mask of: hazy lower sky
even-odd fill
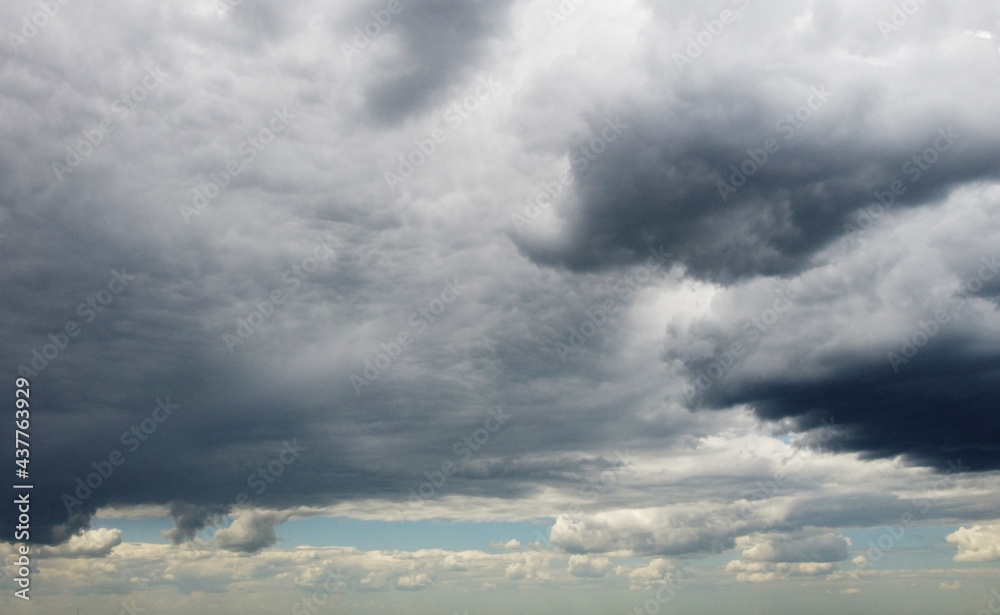
[[[985,1],[598,0],[146,1],[14,0],[0,6],[0,373],[7,402],[1,423],[0,608],[4,613],[314,613],[534,614],[898,613],[934,615],[1000,613],[1000,5]],[[18,529],[14,394],[18,377],[30,381],[31,601],[18,598]]]

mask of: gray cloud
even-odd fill
[[[113,3],[92,9],[68,3],[45,29],[0,62],[5,118],[0,137],[15,155],[0,157],[0,317],[9,327],[0,347],[2,373],[28,375],[32,386],[32,475],[38,482],[32,542],[69,545],[102,506],[164,505],[177,526],[165,534],[172,545],[190,541],[237,505],[277,512],[242,516],[214,536],[220,549],[253,554],[277,543],[276,526],[290,509],[404,501],[434,473],[466,456],[455,447],[483,426],[488,410],[501,404],[513,416],[430,497],[430,506],[492,497],[511,503],[511,516],[560,515],[603,476],[617,480],[581,508],[585,514],[654,506],[665,496],[688,507],[630,524],[597,516],[558,524],[551,543],[576,554],[622,549],[659,556],[719,552],[747,533],[890,520],[909,501],[862,492],[830,501],[800,480],[786,516],[732,525],[739,501],[761,475],[724,463],[715,473],[665,477],[654,463],[635,471],[614,454],[619,449],[714,460],[733,451],[703,452],[712,438],[757,425],[733,407],[742,404],[791,431],[811,429],[830,416],[839,430],[828,445],[872,457],[900,455],[944,469],[953,457],[978,470],[996,469],[995,364],[997,281],[965,293],[965,309],[896,373],[887,356],[991,256],[997,237],[992,205],[998,137],[988,105],[996,88],[996,50],[954,33],[994,17],[995,9],[964,3],[945,18],[915,22],[890,43],[879,39],[876,10],[817,7],[801,34],[784,36],[796,16],[782,2],[755,5],[695,63],[678,72],[672,55],[727,3],[656,5],[630,37],[568,52],[544,19],[511,27],[521,3],[407,2],[370,47],[344,61],[342,45],[384,4],[290,8],[250,0],[223,12]],[[462,124],[398,191],[387,190],[383,174],[410,143],[440,126],[441,115],[478,75],[495,74],[505,89]],[[688,400],[683,392],[773,301],[772,289],[790,283],[800,299],[722,380]],[[866,205],[898,177],[908,189],[837,261],[828,253]],[[526,233],[510,230],[510,215],[565,167],[574,170],[573,183]],[[725,201],[717,185],[770,137],[781,146]],[[359,396],[351,381],[402,334],[413,339]],[[961,135],[917,181],[903,170],[950,126]],[[825,85],[831,94],[788,139],[777,123]],[[592,146],[615,116],[629,126],[585,166],[572,153]],[[957,498],[934,514],[971,521],[986,513],[981,500]],[[164,75],[126,115],[115,104],[155,69]],[[215,182],[225,183],[202,211],[186,221],[178,211]],[[425,315],[450,279],[466,288],[432,320]],[[285,131],[262,144],[276,107],[294,115]],[[180,407],[162,424],[149,417],[161,397]],[[0,22],[18,25],[29,4],[0,7]],[[329,240],[336,257],[313,266],[309,260],[319,241]],[[655,272],[643,271],[650,249],[671,255]],[[99,555],[115,548],[106,535],[78,552]],[[584,344],[566,355],[559,348],[591,326]],[[305,448],[292,464],[280,460],[292,440]],[[97,145],[88,139],[105,119],[115,126]],[[111,289],[116,271],[136,276],[122,290]],[[520,563],[510,577],[533,578],[539,570]],[[430,579],[411,575],[400,587],[423,588]],[[904,40],[916,48],[896,61],[893,49]],[[11,537],[13,515],[3,514],[0,529]],[[590,27],[581,15],[559,28]],[[0,423],[0,438],[13,439],[10,421]],[[237,159],[239,175],[217,179]]]
[[[601,133],[601,121],[589,122],[590,130],[564,149],[578,178],[573,199],[560,209],[565,225],[557,236],[544,240],[513,235],[524,251],[537,261],[583,271],[641,259],[645,244],[663,244],[695,276],[726,282],[759,275],[787,275],[807,268],[811,255],[838,236],[852,211],[875,200],[873,194],[898,178],[908,185],[896,203],[907,208],[935,201],[957,183],[996,178],[1000,142],[989,106],[1000,60],[989,42],[962,34],[998,20],[997,10],[975,2],[963,2],[963,11],[929,11],[908,23],[897,39],[881,37],[876,23],[889,17],[879,7],[854,3],[790,8],[779,2],[716,2],[708,5],[679,2],[654,9],[655,19],[644,25],[648,38],[638,45],[646,60],[642,68],[653,86],[625,94],[616,107],[632,126],[627,135],[596,157],[572,155]],[[963,136],[928,169],[905,163],[928,147],[948,125]],[[980,79],[961,80],[948,67],[957,63],[976,65]],[[723,9],[741,14],[728,26],[718,20]],[[913,55],[892,57],[899,44],[913,45]],[[745,184],[720,191],[720,182]],[[705,24],[717,21],[713,34]]]
[[[828,444],[874,456],[906,455],[910,460],[948,470],[960,465],[979,471],[996,469],[999,459],[994,439],[1000,429],[988,402],[996,396],[996,355],[984,341],[997,338],[996,304],[1000,263],[993,249],[997,238],[992,190],[971,189],[954,192],[940,209],[882,218],[860,236],[846,237],[817,259],[815,268],[787,281],[761,280],[729,288],[717,298],[715,314],[685,327],[670,327],[665,358],[684,368],[691,382],[687,395],[697,405],[720,408],[746,402],[764,419],[796,418],[800,429],[810,429],[832,420],[836,434]],[[910,239],[905,246],[891,244],[889,237],[904,233]]]
[[[287,520],[290,514],[277,512],[265,513],[252,513],[239,515],[228,527],[216,531],[214,538],[219,547],[233,551],[249,553],[257,552],[278,542],[278,538],[275,531],[277,525]]]
[[[360,28],[365,36],[357,34],[344,54],[352,62],[371,64],[370,71],[378,75],[364,86],[366,109],[377,122],[396,123],[440,100],[444,89],[466,76],[487,52],[490,39],[502,35],[506,29],[510,1],[490,2],[483,0],[433,0],[426,2],[401,0],[395,13],[385,2],[367,3],[365,13],[350,17],[354,28]],[[379,53],[383,38],[398,46],[394,54]],[[369,45],[373,55],[378,54],[377,59],[368,59]],[[366,27],[373,22],[379,26]]]
[[[220,521],[228,511],[228,507],[218,506],[205,507],[177,502],[172,502],[170,509],[170,514],[174,521],[175,527],[169,530],[164,531],[164,537],[174,544],[179,544],[193,540],[198,532]]]
[[[849,542],[844,537],[832,534],[798,536],[790,535],[779,535],[765,536],[752,547],[743,551],[741,558],[751,561],[781,563],[814,562],[838,562],[847,559]]]

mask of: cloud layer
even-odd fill
[[[51,565],[49,578],[85,592],[119,593],[160,583],[182,593],[245,589],[277,571],[312,592],[342,566],[352,593],[406,592],[412,601],[441,586],[481,589],[571,583],[664,593],[689,573],[680,560],[732,554],[706,576],[741,581],[859,580],[849,531],[911,522],[948,528],[934,548],[962,563],[995,561],[1000,384],[1000,168],[998,7],[983,2],[927,3],[891,29],[893,7],[856,1],[796,4],[775,0],[564,3],[456,0],[282,4],[252,0],[228,3],[63,5],[41,26],[28,27],[39,6],[18,1],[0,8],[8,35],[0,60],[1,137],[10,155],[0,157],[0,314],[8,332],[0,343],[0,372],[31,381],[32,541]],[[282,543],[282,524],[333,517],[372,521],[530,521],[551,529],[537,536],[485,537],[479,551],[363,549]],[[171,521],[157,543],[130,541],[120,529],[96,526],[109,512]],[[3,513],[0,530],[9,541],[18,517]],[[13,442],[14,423],[3,421],[0,438]],[[10,469],[16,454],[5,446],[0,462]]]

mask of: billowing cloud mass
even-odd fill
[[[1000,428],[992,403],[998,396],[995,349],[1000,347],[1000,320],[997,309],[1000,292],[1000,231],[996,187],[978,186],[954,190],[937,208],[884,215],[861,234],[845,237],[814,257],[818,266],[786,280],[770,277],[733,285],[715,296],[710,314],[688,323],[671,323],[665,345],[667,358],[690,375],[688,395],[701,405],[720,408],[742,403],[751,404],[759,416],[773,420],[794,417],[802,427],[820,427],[824,419],[836,433],[829,444],[875,456],[907,455],[912,460],[953,471],[962,466],[978,471],[997,468],[996,436]],[[893,241],[893,237],[906,237],[906,243]]]
[[[402,576],[397,579],[397,587],[406,590],[421,590],[428,586],[431,582],[427,574],[418,574],[416,575],[406,575]]]
[[[80,534],[72,536],[68,541],[56,547],[51,547],[44,550],[45,555],[52,557],[75,558],[94,558],[107,556],[113,549],[121,543],[121,530],[100,528],[95,530],[88,530]]]
[[[628,578],[631,589],[646,589],[657,588],[659,593],[659,588],[676,586],[676,578],[685,576],[676,565],[663,558],[654,558],[646,565],[629,570],[623,567],[618,567],[615,573]]]
[[[753,546],[744,549],[741,556],[745,560],[763,562],[786,563],[813,562],[837,562],[847,559],[850,541],[834,534],[800,536],[786,535],[751,537],[742,542],[742,546],[753,540]]]
[[[970,528],[962,527],[945,538],[948,542],[957,545],[958,552],[954,557],[954,561],[971,562],[988,562],[1000,560],[1000,524],[988,524],[986,525],[974,525]]]
[[[604,576],[610,570],[611,564],[609,558],[599,557],[589,557],[585,555],[571,555],[568,560],[568,572],[574,577],[595,578]]]
[[[252,553],[275,544],[278,540],[275,531],[275,527],[288,519],[291,515],[287,512],[266,512],[250,511],[238,515],[228,527],[216,531],[214,535],[216,541],[219,546],[225,549]]]
[[[601,600],[575,595],[558,609],[627,612],[671,599],[765,612],[770,603],[734,601],[755,581],[790,588],[834,613],[874,610],[874,595],[889,595],[916,614],[933,606],[970,612],[998,550],[995,492],[1000,485],[1000,66],[1000,6],[993,2],[690,0],[352,0],[338,3],[225,0],[42,3],[15,0],[0,7],[0,281],[0,368],[10,404],[0,427],[0,532],[8,570],[18,558],[16,531],[29,531],[46,612],[119,611],[125,598],[145,600],[149,611],[287,612],[296,606],[377,612],[463,610],[454,592],[501,594],[503,612],[553,610],[533,592],[586,588]],[[30,491],[30,530],[20,529],[17,499]],[[912,572],[920,591],[900,591],[902,568]]]
[[[726,567],[727,571],[736,573],[737,581],[759,583],[784,580],[791,576],[806,576],[827,575],[837,570],[841,562],[849,557],[848,548],[851,544],[850,540],[836,534],[808,534],[800,532],[791,534],[752,535],[739,538],[736,545],[743,549],[740,558],[729,562]]]

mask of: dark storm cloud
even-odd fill
[[[902,454],[915,462],[932,465],[944,471],[959,463],[979,472],[1000,469],[1000,448],[997,444],[1000,424],[994,408],[1000,392],[1000,356],[970,359],[958,348],[939,347],[931,350],[904,376],[896,376],[881,369],[882,377],[850,370],[808,383],[769,382],[743,388],[740,395],[726,399],[725,403],[750,403],[762,418],[775,419],[802,415],[803,410],[832,414],[840,425],[841,432],[832,440],[831,446],[863,452],[871,457],[889,457]],[[800,424],[807,428],[818,426],[818,420],[805,419]]]
[[[906,455],[909,460],[947,470],[951,460],[986,471],[1000,467],[1000,422],[991,408],[1000,393],[1000,355],[985,340],[996,340],[996,267],[990,243],[976,238],[974,255],[958,237],[992,233],[986,209],[978,209],[979,226],[925,219],[945,230],[933,242],[924,242],[920,225],[881,234],[873,242],[913,242],[938,255],[941,268],[917,282],[884,286],[896,255],[890,250],[870,252],[875,266],[839,269],[823,251],[888,213],[939,207],[961,187],[994,180],[1000,175],[1000,138],[992,111],[1000,65],[995,45],[970,36],[981,19],[995,23],[996,10],[970,4],[967,19],[952,13],[910,23],[898,34],[880,35],[876,8],[840,6],[837,13],[814,7],[795,14],[779,3],[760,1],[699,45],[696,35],[729,4],[672,8],[693,19],[692,23],[666,13],[648,31],[679,34],[647,41],[647,72],[656,77],[657,87],[622,100],[617,107],[629,128],[616,142],[601,145],[603,124],[591,121],[590,135],[567,145],[575,193],[557,207],[564,229],[549,237],[513,232],[512,238],[536,263],[595,272],[644,258],[646,244],[663,245],[690,276],[725,285],[724,325],[703,318],[684,331],[668,330],[664,357],[681,364],[690,383],[708,382],[695,404],[719,409],[747,403],[765,420],[796,419],[801,429],[817,428],[833,416],[839,429],[829,445],[875,457]],[[768,307],[753,290],[753,281],[767,277],[807,280],[822,267],[835,267],[829,289],[814,288],[783,317],[781,342],[749,340],[739,327]],[[983,266],[988,276],[948,297],[938,296],[940,284],[963,286]],[[848,319],[849,299],[872,302],[871,312]],[[971,81],[955,79],[951,61],[968,67],[979,75]],[[743,344],[732,368],[722,356],[735,341]],[[972,307],[976,298],[993,302],[960,315],[951,300]],[[918,302],[924,309],[877,309],[907,300]],[[911,276],[921,275],[921,257],[912,256]],[[917,47],[912,55],[896,56],[901,43]],[[935,309],[945,309],[947,322],[934,322]],[[919,322],[937,330],[928,342]],[[841,248],[851,254],[860,248],[856,241]],[[826,25],[842,33],[824,39]],[[766,299],[790,304],[772,291]],[[705,375],[714,362],[722,375]],[[878,341],[862,340],[862,327]],[[914,338],[923,346],[913,359]],[[854,33],[841,32],[853,19]],[[953,216],[971,215],[959,207]]]
[[[830,85],[820,80],[795,84],[782,101],[770,100],[755,75],[732,75],[717,85],[696,90],[681,86],[664,109],[639,110],[625,118],[633,127],[595,160],[570,156],[580,177],[577,184],[579,208],[567,212],[568,229],[554,247],[517,238],[528,254],[540,262],[584,271],[644,259],[647,244],[666,246],[693,276],[726,282],[758,275],[786,275],[806,268],[813,254],[841,234],[857,208],[877,201],[873,192],[886,192],[894,180],[904,182],[906,193],[893,199],[896,207],[908,207],[939,199],[952,185],[996,177],[1000,143],[993,135],[981,135],[976,125],[988,121],[985,115],[969,119],[961,114],[928,113],[903,137],[863,119],[877,110],[863,110],[870,94],[853,85]],[[922,171],[911,159],[929,148],[935,165]],[[574,143],[571,151],[587,148],[589,141]],[[597,125],[592,142],[600,141],[602,125]]]
[[[174,528],[165,532],[163,536],[175,544],[179,544],[192,540],[197,534],[201,530],[220,521],[223,515],[228,512],[228,508],[219,506],[211,507],[204,507],[175,502],[170,507],[170,515],[173,519],[175,524]]]
[[[372,238],[349,244],[350,233],[333,226],[335,256],[292,290],[282,276],[317,249],[313,232],[275,234],[272,253],[254,242],[228,256],[208,250],[198,230],[213,223],[209,213],[193,221],[187,236],[176,229],[184,224],[174,210],[156,234],[140,228],[118,236],[77,224],[80,209],[52,207],[43,223],[27,213],[15,219],[18,238],[34,233],[36,245],[17,240],[20,267],[9,271],[5,310],[19,324],[3,351],[9,374],[22,369],[32,382],[34,403],[43,410],[33,417],[33,430],[41,435],[33,450],[33,476],[47,487],[34,493],[38,511],[32,536],[38,543],[60,543],[87,526],[94,511],[107,505],[158,504],[168,506],[177,526],[165,536],[174,543],[190,540],[237,504],[267,507],[322,506],[364,497],[403,500],[446,461],[462,461],[494,404],[503,403],[512,419],[484,443],[434,497],[465,494],[516,499],[548,485],[573,487],[615,465],[606,459],[559,456],[562,451],[605,449],[608,432],[638,433],[644,428],[619,421],[608,410],[641,401],[640,389],[624,383],[582,381],[564,367],[552,347],[612,290],[614,281],[595,280],[579,289],[562,288],[563,301],[542,292],[556,281],[545,279],[491,285],[435,271],[420,277],[412,268],[392,275],[362,255]],[[456,278],[463,293],[400,360],[359,396],[348,379],[402,329],[412,331],[409,319]],[[222,340],[277,287],[288,292],[283,304],[262,308],[271,315],[232,353]],[[225,536],[225,548],[252,552],[269,544],[274,534],[268,522],[246,522]],[[367,320],[348,306],[350,302],[367,303],[388,316],[355,345],[345,344]],[[51,360],[33,362],[59,340],[71,320],[80,330]],[[618,324],[609,322],[588,345],[590,355],[614,339]],[[116,272],[136,277],[117,293],[107,290]],[[293,463],[281,463],[286,442],[304,448]],[[552,384],[533,393],[525,382],[542,378]],[[658,429],[660,447],[679,431]],[[105,189],[98,201],[115,205],[114,190]],[[544,456],[536,461],[521,461],[526,452]],[[46,309],[23,310],[26,301]]]
[[[894,198],[896,207],[911,207],[936,201],[956,184],[997,178],[1000,140],[990,108],[1000,77],[1000,60],[993,45],[956,32],[953,20],[921,21],[924,39],[911,57],[894,58],[900,41],[882,39],[874,25],[880,17],[876,9],[857,6],[837,15],[805,9],[799,16],[780,3],[760,2],[746,8],[741,17],[702,47],[695,38],[722,9],[736,9],[731,3],[676,8],[648,26],[646,70],[656,85],[615,105],[631,129],[603,152],[600,121],[591,122],[591,135],[568,144],[565,150],[576,177],[574,198],[559,211],[566,225],[557,237],[543,240],[513,233],[513,238],[536,262],[590,271],[643,258],[645,245],[663,245],[693,276],[726,283],[758,275],[789,275],[808,267],[810,257],[840,235],[856,208],[876,202],[875,191],[884,192],[897,179],[906,193]],[[855,19],[855,40],[819,43],[823,21],[842,22]],[[991,23],[998,15],[981,7],[972,11],[964,27],[973,31],[983,16]],[[979,76],[971,80],[956,80],[951,65],[966,65]],[[805,16],[819,39],[790,33]],[[928,163],[913,158],[927,151]],[[940,87],[948,96],[931,93]]]
[[[389,398],[384,409],[371,399],[356,400],[346,376],[379,341],[372,339],[344,351],[344,374],[319,376],[330,386],[299,388],[276,385],[246,347],[227,353],[223,338],[279,288],[287,293],[280,306],[271,305],[268,320],[246,343],[281,346],[295,339],[311,339],[324,322],[345,323],[362,315],[349,305],[382,302],[381,271],[362,258],[372,248],[352,243],[353,229],[282,214],[281,238],[263,240],[248,208],[254,207],[253,189],[282,193],[266,181],[268,166],[257,160],[201,215],[185,226],[177,213],[177,202],[191,199],[191,187],[204,185],[208,171],[224,169],[248,131],[260,126],[273,106],[255,87],[243,97],[248,113],[219,95],[238,87],[239,79],[197,64],[175,69],[127,121],[112,114],[116,129],[64,179],[52,174],[50,164],[67,154],[63,146],[90,148],[81,132],[111,113],[111,100],[143,72],[124,70],[96,88],[109,100],[89,105],[97,109],[49,108],[35,104],[37,85],[19,68],[4,72],[13,122],[4,137],[15,140],[26,127],[35,133],[18,158],[4,158],[3,224],[4,318],[11,326],[3,348],[4,372],[29,376],[38,410],[31,420],[36,434],[32,471],[39,483],[32,539],[40,543],[66,541],[102,505],[146,502],[169,505],[178,527],[168,536],[175,542],[187,540],[248,493],[256,505],[317,504],[380,493],[403,494],[412,481],[409,470],[384,478],[372,459],[386,456],[383,444],[351,461],[351,453],[381,436],[376,429],[366,435],[367,424],[394,418],[398,400]],[[234,34],[230,26],[268,25],[262,36],[277,35],[283,21],[272,19],[266,4],[248,2],[229,11],[217,22],[184,16],[196,32],[213,25],[221,36]],[[282,479],[258,493],[247,481],[297,437],[308,449],[311,458],[287,469]],[[331,232],[338,237],[337,262],[306,276],[301,264]],[[392,308],[405,318],[431,289],[420,279],[398,287]],[[170,87],[202,77],[210,84],[207,105]],[[208,117],[230,127],[241,114],[239,130],[223,137],[222,148],[207,143]],[[162,425],[149,418],[160,398],[179,406]],[[234,198],[241,199],[237,227],[219,219]],[[75,83],[93,87],[81,68],[60,55]],[[56,41],[37,39],[26,49],[44,57]],[[107,290],[116,272],[135,277],[124,289]],[[328,440],[316,439],[316,425],[337,424]],[[419,436],[410,435],[407,449],[428,455]],[[44,112],[84,119],[49,123]],[[420,405],[431,413],[437,393],[429,391]],[[215,240],[231,232],[228,248],[216,252]],[[231,537],[234,546],[262,544],[259,540]],[[409,420],[386,431],[401,434]],[[289,367],[279,363],[271,367],[288,374]],[[276,335],[290,325],[292,336]],[[9,422],[0,433],[11,438]],[[327,314],[318,321],[316,307]]]
[[[963,136],[899,202],[907,206],[933,201],[955,182],[990,176],[985,159],[996,140],[974,112],[956,113],[949,105],[917,104],[906,122],[878,100],[902,94],[881,83],[892,71],[866,67],[867,84],[801,70],[788,82],[702,60],[707,79],[654,76],[651,98],[620,104],[629,129],[577,175],[578,209],[566,211],[571,228],[560,247],[516,238],[538,261],[613,272],[570,273],[525,261],[499,234],[481,195],[465,198],[466,167],[502,174],[486,151],[502,151],[509,134],[494,135],[471,119],[438,155],[447,170],[421,169],[419,197],[387,197],[380,159],[400,146],[383,128],[441,103],[456,80],[489,69],[490,42],[504,34],[511,3],[441,1],[405,3],[372,46],[351,57],[353,70],[371,65],[356,93],[336,68],[321,85],[301,77],[341,50],[342,39],[295,47],[306,11],[286,13],[278,5],[247,0],[216,16],[167,6],[161,18],[145,20],[152,7],[93,15],[69,3],[52,24],[0,70],[5,118],[0,135],[16,154],[0,156],[0,317],[9,331],[0,343],[0,373],[29,375],[32,386],[33,543],[64,543],[103,506],[164,505],[177,526],[165,536],[174,543],[190,540],[239,504],[281,510],[362,500],[406,501],[409,492],[457,456],[455,447],[483,427],[489,409],[501,404],[511,416],[433,496],[526,497],[554,488],[577,489],[620,467],[613,451],[632,441],[659,453],[722,430],[724,416],[663,405],[662,366],[653,364],[656,335],[632,310],[642,305],[636,271],[651,249],[668,251],[695,276],[727,280],[801,269],[875,187],[885,189],[901,164],[952,127]],[[941,335],[907,366],[904,378],[862,390],[874,394],[912,383],[897,399],[929,406],[928,398],[982,401],[995,393],[986,378],[992,352],[943,352],[977,338],[975,329]],[[716,407],[749,400],[767,417],[798,416],[817,407],[847,427],[875,423],[847,402],[868,403],[852,393],[837,397],[855,376],[845,366],[809,383],[735,377],[702,400]],[[832,96],[738,193],[722,201],[715,181],[773,133],[780,115],[797,110],[825,83]],[[152,66],[161,61],[166,77],[127,120],[114,115],[116,130],[62,182],[51,170]],[[189,225],[177,211],[237,156],[242,143],[285,103],[295,118]],[[689,532],[701,514],[693,510],[677,519],[653,552],[677,554],[732,545],[729,523]],[[216,537],[224,549],[252,553],[273,543],[284,512],[240,518]],[[972,418],[943,428],[943,410],[935,407],[925,431],[909,426],[888,443],[921,452],[919,438],[953,433],[946,446],[969,446]],[[974,371],[932,391],[919,379],[937,352]],[[403,331],[412,341],[360,394],[351,383]],[[465,290],[424,328],[412,323],[452,279]],[[99,45],[103,25],[125,31],[138,51],[133,57]],[[357,12],[317,21],[360,27],[385,5],[373,1]],[[302,273],[318,242],[329,239],[335,256]],[[599,320],[581,348],[563,357],[558,346]],[[680,274],[666,262],[647,284],[677,286]],[[678,350],[697,344],[709,326],[676,332]],[[962,271],[972,253],[946,249],[952,270]],[[797,345],[761,348],[760,357],[795,356]],[[733,336],[744,314],[727,314],[718,330]],[[854,445],[882,453],[875,439],[848,431]],[[625,532],[599,545],[637,545],[643,539]],[[826,322],[825,297],[817,292],[812,324]],[[373,115],[360,123],[349,111],[363,98]],[[14,515],[0,515],[0,532],[10,540]],[[589,140],[558,137],[568,150],[588,146]],[[589,124],[596,135],[608,128],[603,113]],[[620,311],[592,317],[611,297]],[[470,135],[476,155],[463,155],[462,133]],[[533,91],[563,87],[548,75]],[[12,424],[2,421],[0,439],[12,441]],[[11,468],[14,454],[5,446],[0,465]],[[695,369],[704,357],[683,357],[684,367]],[[995,298],[994,286],[984,286],[976,296]],[[5,481],[0,499],[14,499]],[[620,493],[606,500],[631,505]]]
[[[862,244],[849,237],[817,259],[817,268],[782,283],[762,281],[732,287],[720,293],[712,315],[687,326],[669,327],[665,358],[682,366],[691,382],[686,394],[695,406],[721,408],[748,403],[761,418],[777,421],[792,416],[801,430],[820,427],[823,420],[834,429],[825,446],[860,452],[872,458],[904,455],[910,461],[953,472],[957,464],[977,472],[1000,468],[1000,422],[994,410],[1000,391],[1000,363],[996,281],[1000,276],[995,190],[972,188],[956,192],[939,208],[886,219],[867,232]],[[907,243],[893,245],[890,237],[907,237]]]

